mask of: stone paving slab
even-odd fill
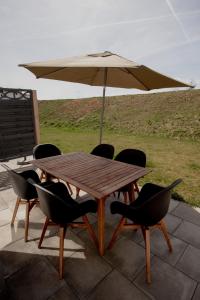
[[[200,227],[189,222],[185,221],[184,220],[173,234],[175,236],[180,239],[181,239],[187,243],[192,245],[198,248],[200,248]]]
[[[33,242],[24,243],[24,242],[23,238],[19,240],[9,244],[2,249],[1,252],[0,259],[0,263],[3,269],[3,273],[5,278],[11,276],[18,271],[23,268],[34,259],[34,255],[39,255],[39,252],[37,247],[35,243]]]
[[[25,300],[29,299],[30,300],[46,300],[60,288],[65,285],[65,280],[58,280],[58,275],[56,271],[47,260],[43,257],[35,257],[31,262],[12,276],[7,279],[6,282],[8,290],[9,297],[14,300],[16,299]]]
[[[193,297],[192,300],[199,300],[200,298],[200,285],[199,283],[196,289]]]
[[[138,272],[145,267],[145,249],[139,245],[132,241],[126,238],[122,238],[115,243],[112,249],[107,251],[105,255],[105,259],[112,264],[112,266],[121,272],[125,276],[130,280],[133,280]]]
[[[181,270],[183,272],[195,280],[199,282],[200,282],[200,249],[198,249],[190,245],[189,245],[185,251],[183,255],[176,265],[177,269]]]
[[[112,269],[110,265],[103,259],[97,255],[97,252],[91,249],[87,248],[83,251],[79,251],[73,254],[72,256],[65,260],[64,267],[64,278],[69,285],[75,290],[78,296],[82,299],[88,295],[95,287],[101,280],[103,280],[106,275],[111,272]]]
[[[88,299],[91,300],[103,300],[107,299],[122,300],[144,300],[153,299],[151,296],[146,294],[134,285],[121,274],[117,271],[115,270],[108,274],[107,276],[95,289],[89,297]]]
[[[166,222],[167,229],[169,233],[173,233],[178,227],[181,224],[182,220],[182,219],[171,214],[169,212],[165,218],[164,217],[165,224]]]
[[[17,223],[16,225],[15,223],[14,226],[12,226],[9,224],[5,225],[0,227],[0,250],[10,243],[20,239],[24,238],[24,228],[18,227]]]
[[[138,285],[137,286],[143,289],[152,295],[156,299],[161,300],[159,299],[166,300],[173,299],[186,300],[191,299],[194,293],[195,289],[197,285],[196,281],[193,280],[181,272],[180,272],[173,267],[159,259],[155,257],[154,258],[151,263],[152,284],[147,284],[144,279],[145,277],[145,271],[141,272],[134,282]]]
[[[171,198],[168,212],[171,213],[175,208],[179,206],[180,202],[176,200],[172,199]]]
[[[174,266],[183,254],[188,244],[181,240],[169,235],[171,242],[173,250],[172,252],[169,252],[168,246],[165,239],[164,238],[162,232],[159,230],[154,230],[151,234],[150,238],[151,248],[151,253],[152,253],[156,255],[164,261]],[[143,240],[140,244],[144,247],[144,242]]]
[[[200,213],[200,209],[198,208],[193,208],[190,206],[184,203],[180,203],[173,211],[172,214],[179,217],[183,219],[199,226],[200,226],[200,216],[199,218]]]
[[[79,299],[74,293],[70,287],[66,284],[65,286],[61,288],[57,291],[54,294],[54,295],[47,299],[50,300],[79,300]]]

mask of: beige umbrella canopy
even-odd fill
[[[179,87],[191,87],[190,85],[176,80],[155,71],[143,65],[140,65],[135,62],[131,61],[111,52],[106,51],[106,52],[95,54],[90,54],[83,56],[46,61],[23,64],[18,65],[24,67],[35,74],[36,78],[44,78],[85,84],[93,86],[103,86],[103,97],[100,130],[100,144],[102,140],[102,135],[103,119],[105,104],[105,93],[106,87],[127,88],[133,88],[148,91],[155,89]]]

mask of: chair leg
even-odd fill
[[[170,252],[172,252],[173,249],[172,248],[171,242],[168,234],[166,225],[164,221],[162,220],[160,223],[161,226],[160,227],[161,230],[167,243],[168,247]]]
[[[150,264],[150,231],[149,229],[145,229],[144,231],[145,239],[145,245],[146,261],[146,279],[147,283],[151,283],[151,279]]]
[[[107,248],[110,249],[112,248],[114,243],[115,243],[117,237],[122,228],[125,223],[125,219],[126,218],[122,217],[114,232],[110,242]]]
[[[49,223],[49,219],[50,218],[46,217],[45,224],[44,222],[42,233],[39,241],[38,248],[41,248],[41,245],[43,241],[45,234]]]
[[[19,206],[21,199],[22,198],[18,197],[17,198],[14,210],[11,222],[11,225],[13,225],[15,220],[16,216]]]
[[[64,246],[64,241],[66,230],[66,228],[64,227],[60,227],[59,231],[60,233],[60,241],[59,256],[59,278],[62,279],[63,277],[64,263],[63,265],[64,260],[63,262]]]
[[[69,183],[67,181],[66,183],[68,188],[71,195],[73,194],[73,192]]]
[[[29,241],[28,240],[28,235],[29,221],[30,204],[30,203],[31,202],[27,201],[26,205],[26,209],[25,224],[25,242]]]
[[[127,204],[128,204],[128,193],[127,192],[123,192],[124,199],[124,203]]]
[[[39,176],[40,180],[41,182],[42,180],[43,179],[45,175],[44,171],[41,171],[40,178]]]
[[[129,203],[130,203],[134,201],[135,201],[134,185],[135,184],[131,184],[129,190],[128,189]]]
[[[91,225],[88,220],[87,216],[83,216],[83,220],[87,227],[87,229],[91,238],[94,242],[97,248],[98,248],[98,241],[94,231]]]
[[[139,188],[137,182],[134,182],[134,189],[137,193],[138,195],[139,193]]]
[[[76,187],[76,199],[79,195],[80,189]]]

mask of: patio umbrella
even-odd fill
[[[116,54],[107,51],[102,53],[92,54],[76,57],[53,60],[23,64],[18,65],[24,67],[33,73],[38,78],[52,79],[85,84],[93,86],[103,86],[102,108],[100,122],[100,144],[102,141],[103,120],[105,107],[105,97],[106,87],[127,88],[133,88],[148,91],[155,89],[179,87],[191,87],[190,85],[174,79],[153,70],[143,65],[137,64],[137,63],[124,58]]]

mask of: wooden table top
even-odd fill
[[[99,199],[107,196],[122,187],[136,180],[150,172],[149,169],[116,161],[93,155],[81,152],[76,152],[30,161],[33,165],[58,178],[75,186],[86,192]]]

